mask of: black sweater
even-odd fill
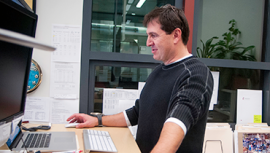
[[[156,144],[158,140],[165,121],[171,117],[177,118],[184,123],[187,129],[187,132],[183,141],[177,152],[186,153],[201,153],[204,137],[206,121],[213,88],[213,80],[212,75],[208,68],[193,56],[181,61],[168,65],[161,64],[155,68],[148,78],[140,96],[140,99],[136,101],[135,106],[127,110],[126,111],[129,120],[132,125],[138,125],[136,140],[140,150],[144,153],[150,152]]]

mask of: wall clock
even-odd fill
[[[27,89],[27,93],[29,93],[33,91],[41,84],[42,78],[42,72],[40,67],[36,61],[32,59],[31,62],[30,72],[29,76]]]

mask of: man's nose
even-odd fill
[[[148,46],[152,46],[153,43],[151,39],[148,37],[147,40],[146,45]]]

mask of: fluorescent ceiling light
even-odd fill
[[[56,50],[56,48],[52,46],[39,42],[34,38],[26,35],[11,31],[0,28],[0,40],[15,44],[24,46],[32,48],[36,48],[48,51],[52,51]]]
[[[131,13],[131,15],[137,15],[135,13]]]
[[[127,4],[126,7],[126,11],[128,11],[130,9],[131,5]]]
[[[128,24],[132,21],[130,20],[128,20],[127,19],[126,24]]]
[[[138,8],[141,8],[144,3],[146,0],[141,0],[137,3],[136,7]]]
[[[99,26],[110,27],[114,27],[114,25],[105,24],[99,23],[92,23],[93,26]],[[146,27],[142,27],[130,26],[124,26],[127,28],[131,28],[138,29],[142,31],[146,31],[147,28]],[[116,25],[116,27],[122,27],[122,25]]]

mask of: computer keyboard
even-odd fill
[[[51,137],[51,134],[43,133],[45,134],[28,134],[24,143],[21,148],[48,148],[49,146],[50,141]]]
[[[111,152],[117,152],[117,150],[113,142],[109,133],[110,132],[105,131],[93,130],[88,129],[84,129],[83,132],[84,144],[86,153],[87,152],[94,151]]]

